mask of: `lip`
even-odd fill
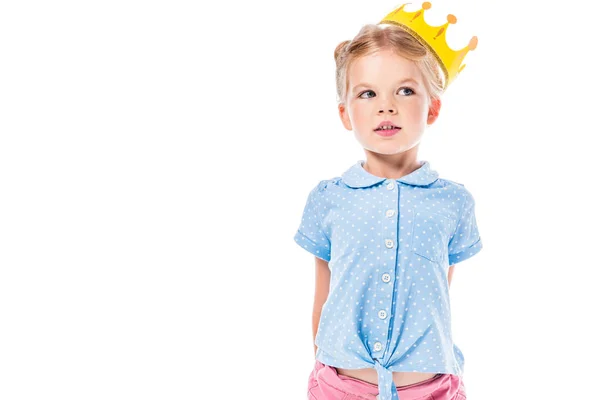
[[[394,128],[390,130],[375,130],[375,133],[381,136],[385,137],[389,137],[394,135],[400,131],[402,129],[400,128]]]
[[[382,126],[389,125],[396,126],[397,128],[397,125],[391,121],[387,120],[386,121],[382,121],[375,129],[381,128]]]
[[[389,137],[394,135],[399,132],[402,129],[396,126],[392,121],[386,120],[387,121],[382,121],[374,131],[379,135],[385,137]],[[381,127],[387,125],[389,125],[397,127],[387,130],[379,130],[377,129]]]

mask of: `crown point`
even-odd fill
[[[470,41],[468,45],[468,47],[471,51],[476,49],[478,43],[478,39],[477,36],[473,36]]]
[[[453,14],[448,14],[447,19],[448,23],[452,24],[456,24],[457,20],[456,16],[452,15]]]
[[[427,10],[431,8],[431,3],[429,2],[426,2],[422,3],[422,8],[423,10]]]

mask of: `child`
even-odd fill
[[[432,5],[424,2],[420,11],[408,12],[401,7],[388,14],[379,25],[365,25],[353,40],[340,43],[335,50],[337,86],[340,117],[345,128],[352,131],[365,152],[367,160],[360,160],[338,177],[321,181],[309,192],[299,228],[294,237],[297,243],[316,257],[316,275],[313,329],[316,361],[309,379],[308,399],[401,399],[467,399],[462,379],[464,360],[463,355],[452,339],[449,285],[454,265],[476,254],[483,248],[475,217],[475,199],[463,185],[440,177],[427,161],[417,162],[418,145],[426,127],[436,121],[441,105],[440,96],[461,70],[460,64],[466,53],[477,45],[475,36],[466,48],[456,53],[445,44],[445,27],[457,20],[451,14],[443,27],[431,27],[424,22],[423,12]]]

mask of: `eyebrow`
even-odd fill
[[[411,78],[405,78],[401,80],[396,84],[401,84],[407,82],[411,82],[415,84],[416,85],[418,85],[418,83],[415,79]],[[367,83],[360,83],[353,87],[352,92],[354,92],[360,87],[370,87],[374,86]]]

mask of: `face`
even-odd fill
[[[338,105],[341,120],[346,129],[353,130],[356,138],[365,150],[380,154],[391,155],[404,152],[417,147],[426,127],[436,121],[439,110],[440,102],[436,101],[431,104],[423,82],[423,77],[417,66],[410,60],[400,56],[389,50],[384,50],[355,60],[348,70],[348,91],[345,104]],[[390,121],[392,125],[401,128],[392,136],[382,136],[375,131],[383,121]]]

